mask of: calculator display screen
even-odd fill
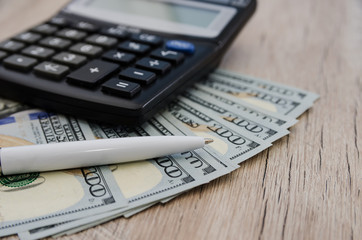
[[[232,7],[213,4],[196,1],[174,0],[74,0],[65,10],[68,12],[118,24],[122,24],[149,30],[162,32],[205,37],[216,37],[233,17],[236,13],[236,9]]]
[[[167,21],[179,23],[206,28],[209,26],[212,21],[216,18],[220,11],[194,7],[181,5],[173,3],[151,1],[131,0],[92,0],[89,4],[90,7],[104,9],[126,13],[130,13],[141,16],[145,16],[156,19],[161,19]]]

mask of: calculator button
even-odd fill
[[[135,68],[128,68],[124,70],[119,74],[119,78],[124,79],[131,80],[132,82],[136,82],[141,84],[145,84],[147,85],[153,82],[156,78],[156,74],[155,74],[152,72],[147,71]]]
[[[158,49],[151,52],[151,56],[158,59],[166,60],[175,64],[178,64],[183,61],[184,57],[184,54],[180,52],[164,49]]]
[[[122,80],[115,78],[113,78],[106,82],[102,85],[102,89],[104,92],[130,98],[134,96],[136,94],[141,91],[141,88],[139,84],[130,82],[128,81]]]
[[[163,74],[168,71],[171,67],[171,64],[167,62],[159,60],[146,57],[136,62],[136,66],[148,70],[158,73]]]
[[[73,72],[69,75],[68,76],[68,80],[72,83],[83,85],[87,87],[92,87],[96,85],[98,83],[104,80],[110,75],[114,72],[118,70],[119,66],[116,64],[111,63],[99,60],[92,60],[94,61],[90,62],[79,69]]]
[[[221,4],[228,5],[230,1],[231,0],[206,0],[209,2]]]
[[[15,54],[11,56],[10,56],[3,61],[4,66],[10,68],[22,71],[29,71],[37,62],[37,60],[33,58],[28,57],[21,55]]]
[[[95,25],[88,22],[81,21],[76,23],[72,26],[77,29],[89,32],[94,32],[98,30],[98,27]]]
[[[179,40],[171,40],[166,42],[166,47],[167,49],[182,52],[188,54],[192,54],[195,52],[195,48],[194,44],[191,43],[187,41]]]
[[[14,39],[22,42],[29,43],[31,44],[36,42],[37,41],[41,38],[41,35],[39,34],[34,33],[30,32],[26,32],[19,34],[14,37]]]
[[[0,60],[1,60],[7,56],[7,53],[3,51],[0,51]]]
[[[111,50],[103,55],[103,59],[121,64],[123,64],[123,65],[131,63],[135,59],[135,55],[133,54],[122,52],[115,50]]]
[[[246,7],[249,3],[251,1],[241,0],[231,0],[231,2],[229,3],[231,6],[240,7]]]
[[[85,55],[90,57],[94,57],[100,55],[100,53],[104,50],[100,47],[98,47],[94,45],[81,43],[79,43],[77,44],[72,46],[69,50],[73,52]]]
[[[127,30],[126,32],[125,28],[115,27],[108,27],[110,28],[105,28],[101,30],[101,33],[106,35],[114,37],[119,39],[123,39],[127,37],[128,35]]]
[[[54,17],[48,21],[50,22],[48,23],[62,27],[64,27],[68,25],[68,21],[65,18],[61,17]]]
[[[79,55],[67,52],[63,52],[56,55],[52,58],[53,61],[70,66],[71,67],[75,68],[80,66],[86,62],[86,57]]]
[[[78,41],[82,39],[88,35],[85,32],[74,29],[72,29],[66,28],[56,33],[57,36],[65,38],[72,40]]]
[[[52,34],[58,30],[58,28],[57,27],[50,24],[41,24],[43,25],[36,26],[36,27],[32,29],[32,31],[38,33],[48,35]]]
[[[48,37],[46,38],[41,40],[39,43],[40,44],[47,47],[51,47],[60,50],[67,48],[71,43],[71,41],[57,37]]]
[[[159,36],[143,33],[139,34],[134,34],[131,39],[135,41],[139,42],[156,46],[161,44],[162,43],[162,39]]]
[[[122,43],[118,46],[119,48],[119,49],[130,52],[138,54],[143,54],[149,51],[150,47],[147,45],[134,42],[130,41],[127,41]]]
[[[65,66],[48,62],[44,62],[40,64],[36,66],[35,65],[34,72],[35,74],[49,78],[54,79],[60,79],[64,77],[69,71],[69,68]]]
[[[29,56],[38,58],[43,59],[49,58],[49,57],[55,53],[54,50],[48,48],[37,46],[30,46],[22,50],[22,53]]]
[[[85,41],[92,44],[99,45],[106,48],[109,48],[117,44],[117,42],[118,42],[116,38],[114,38],[107,36],[98,34],[94,34],[86,39]]]
[[[16,52],[23,48],[25,45],[22,43],[16,41],[10,40],[6,40],[8,41],[1,42],[0,45],[0,49],[5,51],[12,52]]]

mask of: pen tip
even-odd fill
[[[209,144],[213,142],[214,140],[210,138],[204,138],[205,142],[205,144]]]

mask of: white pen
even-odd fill
[[[67,169],[121,163],[155,158],[177,153],[185,152],[204,147],[204,145],[213,142],[213,139],[194,136],[151,136],[147,137],[133,137],[70,142],[24,146],[0,148],[0,164],[1,172],[6,175]]]

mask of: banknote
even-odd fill
[[[83,226],[89,226],[86,228],[92,227],[102,223],[101,222],[95,221],[92,223],[88,223],[88,219],[87,218],[83,218],[77,220],[61,222],[60,223],[52,224],[31,229],[31,230],[20,232],[18,233],[18,237],[22,240],[30,240],[41,239],[45,237],[52,236],[54,235],[54,238],[59,237],[66,234],[70,231],[69,224],[75,222],[79,223],[77,227],[73,227],[76,229],[79,228],[79,232],[87,228],[82,229],[80,228]],[[102,213],[95,215],[97,216],[101,219],[106,219],[109,215],[108,211],[104,213]],[[89,224],[85,225],[87,224],[82,224],[84,222]]]
[[[76,227],[72,228],[68,230],[64,230],[59,232],[52,231],[50,230],[47,234],[46,236],[51,236],[54,238],[60,237],[65,235],[69,235],[77,233],[98,225],[112,220],[121,216],[111,216],[109,217],[99,217],[102,218],[98,221],[95,221],[91,223],[80,225]],[[158,203],[158,201],[153,203],[152,203],[132,209],[123,213],[122,212],[122,217],[129,218],[153,206]],[[21,239],[22,240],[30,240],[42,238],[42,237],[38,237],[41,236],[45,234],[39,235],[39,236],[35,238],[36,234],[31,235],[27,232],[25,232],[24,238],[20,237]]]
[[[199,149],[192,151],[181,153],[183,155],[187,155],[188,163],[197,171],[199,175],[207,177],[208,181],[212,180],[226,174],[235,169],[239,167],[238,165],[225,161],[221,155],[214,152],[209,149],[208,150],[206,145],[203,149]],[[133,131],[128,128],[127,132],[136,132],[136,135],[146,136],[153,135],[151,136],[164,135],[185,135],[160,116],[156,114],[156,116],[140,127],[135,127]],[[143,206],[134,208],[127,211],[123,213],[123,217],[129,217],[146,209],[152,206],[159,201],[150,203]],[[172,199],[180,194],[179,192],[177,195],[167,198],[160,200],[164,203]],[[118,126],[116,130],[120,135],[124,135],[125,130],[120,130]],[[74,228],[71,232],[81,229],[83,230],[86,226],[83,226],[78,228]],[[109,129],[105,129],[108,134],[110,133]],[[106,218],[108,219],[103,219],[106,221],[111,218]],[[101,133],[97,133],[100,135],[105,135]],[[193,135],[192,132],[188,135]]]
[[[84,229],[88,227],[108,221],[115,218],[120,217],[134,209],[136,209],[186,191],[200,185],[208,182],[209,178],[200,173],[199,169],[196,169],[194,165],[190,163],[190,154],[184,154],[181,153],[154,159],[129,163],[118,164],[110,166],[111,171],[122,193],[126,198],[128,202],[128,206],[124,208],[111,211],[101,214],[96,214],[90,217],[80,219],[51,227],[45,229],[31,230],[21,235],[26,239],[32,239],[33,236],[40,237],[44,237],[73,229]],[[139,136],[145,136],[150,134],[141,126],[136,128],[138,129],[122,126],[111,126],[93,123],[89,124],[95,137],[98,138],[105,138]]]
[[[282,84],[270,81],[249,76],[238,73],[233,72],[222,69],[216,69],[211,75],[210,73],[210,78],[221,78],[235,82],[243,83],[252,86],[257,87],[278,95],[292,99],[296,101],[309,102],[314,102],[319,96],[318,94]]]
[[[105,211],[126,206],[127,202],[118,187],[112,173],[108,167],[90,167],[88,168],[49,172],[24,174],[9,176],[0,176],[0,236],[4,236],[41,226],[84,217]],[[90,128],[86,122],[74,118],[45,112],[37,110],[21,112],[8,117],[0,123],[0,147],[5,147],[21,145],[41,144],[71,141],[79,141],[94,138]]]
[[[283,115],[273,112],[267,110],[237,99],[227,94],[202,85],[195,85],[187,91],[193,92],[197,97],[200,93],[204,95],[206,100],[215,104],[221,104],[222,107],[228,110],[233,112],[237,112],[244,115],[250,115],[263,122],[271,127],[281,127],[287,129],[297,123],[298,120],[292,117]]]
[[[44,237],[38,236],[38,233],[42,234],[41,235],[48,230],[55,229],[56,227],[60,227],[60,226],[69,222],[72,222],[70,221],[66,221],[64,222],[56,223],[44,226],[41,226],[37,228],[33,228],[33,229],[17,233],[18,237],[22,240],[31,240],[40,239]],[[46,236],[51,236],[49,235],[48,235]]]
[[[227,124],[230,124],[240,129],[240,133],[245,131],[257,137],[267,141],[272,142],[290,133],[288,130],[282,127],[271,126],[267,123],[257,118],[250,114],[244,113],[244,114],[234,111],[227,109],[225,105],[216,102],[212,99],[208,101],[208,95],[195,91],[191,90],[184,93],[182,97],[178,99],[187,104],[196,108],[206,114]]]
[[[224,78],[215,78],[209,77],[208,79],[200,82],[199,84],[203,85],[218,91],[224,92],[240,100],[242,100],[259,107],[263,108],[272,112],[276,112],[280,114],[291,116],[295,118],[299,116],[313,105],[313,102],[308,102],[296,101],[292,99],[269,92],[260,88],[241,83],[242,82],[234,82]]]
[[[54,238],[57,238],[66,235],[70,235],[90,228],[112,220],[119,217],[124,216],[122,217],[128,218],[140,212],[145,210],[154,205],[159,201],[152,203],[129,210],[117,215],[111,214],[109,212],[98,214],[92,218],[92,222],[87,218],[79,219],[75,221],[69,221],[37,228],[22,232],[18,233],[18,237],[22,240],[33,240],[51,236]]]
[[[4,118],[12,114],[29,108],[27,105],[10,100],[2,98],[0,98],[0,119]]]
[[[88,139],[117,138],[156,135],[197,135],[214,139],[214,143],[197,150],[131,163],[117,164],[105,167],[69,170],[80,174],[72,174],[83,188],[83,197],[76,203],[72,202],[60,210],[51,212],[52,217],[25,224],[20,228],[13,227],[11,233],[18,232],[21,239],[37,239],[49,236],[59,236],[65,234],[71,234],[119,217],[129,217],[160,202],[164,203],[191,189],[228,173],[237,168],[239,163],[270,147],[272,142],[289,133],[287,129],[297,122],[295,118],[312,105],[319,95],[291,87],[221,70],[218,70],[211,74],[208,80],[195,85],[166,108],[143,125],[135,127],[106,125],[101,123],[89,122],[70,117],[34,110],[0,119],[0,146],[49,143],[64,141],[76,141]],[[96,174],[102,176],[102,184],[108,185],[106,196],[114,198],[116,203],[104,203],[105,206],[95,207],[82,213],[56,218],[56,214],[78,208],[83,204],[86,208],[92,204],[85,190],[88,182],[86,176],[90,170],[92,182]],[[39,179],[30,183],[30,189],[37,187]],[[0,197],[0,221],[3,221],[2,205]],[[2,133],[7,137],[5,141],[1,139]],[[40,215],[32,217],[36,219],[44,216]],[[77,196],[72,196],[68,200],[70,201]],[[70,171],[58,171],[57,174]],[[49,173],[43,173],[38,176],[43,176]],[[0,237],[2,232],[0,224]],[[43,191],[43,195],[48,193]]]
[[[139,136],[176,135],[185,135],[186,133],[177,129],[166,121],[159,115],[155,114],[159,117],[154,117],[140,127],[116,126],[111,126],[103,124],[99,124],[89,123],[90,127],[96,138],[115,138],[122,137]],[[187,156],[188,161],[186,162],[190,163],[190,167],[194,168],[196,171],[201,170],[200,174],[205,175],[212,179],[228,173],[239,167],[238,165],[227,161],[219,154],[213,151],[206,145],[204,148],[195,150],[190,152],[185,152],[180,154]],[[190,130],[187,134],[194,135]],[[217,174],[214,177],[213,174]]]
[[[127,211],[135,207],[150,203],[189,189],[207,182],[207,178],[199,174],[198,169],[195,169],[189,162],[190,155],[179,153],[163,157],[131,163],[121,164],[111,166],[112,172],[121,190],[128,201],[129,205],[121,211]],[[101,136],[113,137],[114,136],[122,137],[133,136],[143,136],[150,135],[141,125],[137,129],[128,127],[119,126],[113,127],[101,126],[97,129],[96,125],[92,125],[92,130]]]
[[[164,199],[168,199],[189,189],[175,191],[171,191],[176,180],[172,180],[168,179],[163,185],[161,189],[156,186],[150,191],[147,189],[150,182],[154,182],[153,178],[159,174],[153,170],[143,168],[143,162],[140,166],[123,170],[123,174],[117,174],[116,179],[122,177],[125,179],[121,182],[120,187],[126,197],[129,196],[129,200],[139,200],[141,203],[134,204],[130,203],[128,207],[121,210],[123,211],[115,211],[97,215],[93,217],[51,226],[46,228],[38,229],[34,229],[21,234],[22,239],[34,239],[56,234],[57,232],[71,233],[85,229],[121,216],[130,216],[139,212],[155,204],[159,201]],[[210,149],[199,149],[197,150],[176,154],[172,156],[177,162],[182,161],[184,168],[192,169],[194,174],[198,179],[199,185],[226,174],[238,167],[236,164],[226,162],[221,155],[213,153]],[[96,138],[111,138],[137,136],[162,135],[181,135],[183,134],[167,121],[158,116],[141,126],[132,128],[124,126],[112,126],[101,124],[89,123],[90,128]],[[127,193],[130,191],[139,191],[142,193],[136,198],[132,198],[132,193]],[[175,168],[168,171],[174,175],[178,173]],[[121,164],[117,166],[119,168],[125,167],[122,165],[133,165],[131,164]],[[125,178],[127,174],[137,176]],[[163,158],[162,164],[168,164]],[[132,186],[123,186],[126,182]],[[148,201],[140,201],[144,197]],[[151,159],[148,164],[156,161]],[[168,194],[157,194],[164,192]],[[111,165],[111,169],[116,167]],[[192,187],[196,184],[191,184]]]
[[[176,100],[168,106],[166,110],[160,113],[163,118],[168,120],[172,124],[176,126],[175,123],[181,123],[197,136],[208,137],[214,139],[214,142],[208,145],[234,163],[239,163],[253,156],[272,145],[270,143],[247,133],[240,134],[238,129],[234,127],[228,127],[224,124],[204,114],[197,109],[179,100]]]

